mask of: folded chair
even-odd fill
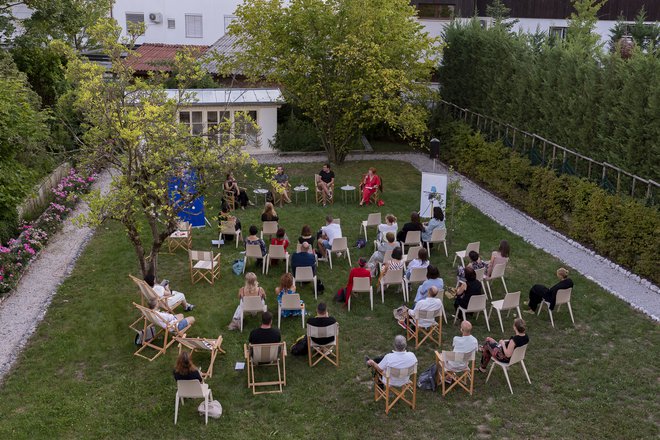
[[[305,307],[304,303],[300,300],[300,295],[296,293],[297,294],[286,294],[282,296],[281,304],[278,303],[278,328],[282,327],[281,326],[281,322],[282,312],[286,310],[301,310],[301,315],[302,327],[305,328]]]
[[[573,325],[575,325],[575,323],[571,305],[570,303],[572,291],[572,287],[567,289],[562,289],[557,291],[556,300],[555,302],[556,312],[559,312],[560,307],[562,304],[566,304],[568,308],[569,312]],[[544,300],[541,303],[537,312],[537,315],[540,315],[541,310],[545,304],[548,310],[551,322],[553,328],[555,328],[553,316],[553,312],[550,308],[550,303]]]
[[[276,235],[279,226],[277,221],[265,221],[262,223],[262,227],[260,239],[264,239],[265,236],[267,240],[271,238],[271,237]]]
[[[357,293],[368,292],[370,297],[370,302],[371,310],[373,310],[373,287],[369,277],[357,277],[353,279],[353,284],[352,291],[351,295],[348,300],[348,310],[350,313],[351,305],[353,294]]]
[[[374,401],[385,400],[385,411],[387,415],[390,409],[400,400],[410,406],[414,410],[416,406],[417,372],[417,363],[411,367],[407,368],[397,368],[389,367],[384,371],[383,375],[377,374],[374,375]],[[390,385],[391,378],[402,379],[408,379],[407,383],[400,387]]]
[[[332,259],[333,254],[345,253],[348,259],[349,266],[353,264],[351,262],[350,251],[348,247],[347,237],[338,237],[334,238],[331,244],[331,249],[327,250],[327,254],[330,267],[331,270],[333,266]]]
[[[189,263],[192,285],[203,279],[213,285],[216,278],[220,278],[220,252],[216,255],[211,251],[201,251],[189,250]]]
[[[443,228],[437,228],[432,231],[431,237],[426,243],[429,258],[431,254],[431,249],[430,244],[438,244],[442,243],[445,251],[446,257],[448,257],[448,254],[446,242],[446,238],[447,230]]]
[[[220,221],[220,229],[219,240],[222,240],[224,236],[230,235],[234,235],[235,245],[238,249],[238,245],[241,238],[241,230],[236,228],[235,222],[224,221]]]
[[[256,244],[247,244],[245,253],[244,258],[243,273],[245,273],[245,267],[247,266],[248,258],[254,258],[257,260],[262,259],[262,274],[265,273],[266,260],[266,256],[263,256],[260,245]]]
[[[361,232],[364,231],[365,241],[368,241],[367,234],[367,227],[377,227],[381,224],[382,220],[382,216],[380,212],[376,213],[369,213],[367,220],[361,222]]]
[[[276,245],[270,244],[268,252],[266,258],[265,257],[266,263],[266,274],[268,274],[272,259],[273,260],[285,260],[285,272],[289,272],[289,254],[285,250],[283,245]]]
[[[285,364],[286,350],[286,342],[268,344],[244,344],[244,355],[246,360],[247,380],[247,386],[252,389],[253,394],[274,393],[281,393],[286,385],[286,369]],[[278,379],[273,381],[256,382],[255,373],[255,368],[262,367],[277,367]],[[257,387],[275,387],[278,389],[262,391],[257,391]]]
[[[330,195],[327,200],[325,195],[323,191],[319,187],[318,183],[321,179],[320,175],[315,175],[314,180],[316,203],[319,204],[329,204],[327,203],[334,204],[334,183],[329,185]]]
[[[485,293],[481,295],[474,295],[470,297],[467,309],[459,306],[454,318],[454,324],[455,324],[460,312],[463,314],[463,320],[467,320],[466,313],[477,313],[475,319],[478,319],[479,313],[483,312],[487,327],[488,331],[490,331],[489,321],[487,312],[486,310],[487,296]]]
[[[507,311],[507,318],[509,315],[511,310],[516,309],[520,318],[521,314],[521,311],[519,306],[520,302],[520,297],[521,291],[507,293],[504,299],[502,300],[491,301],[491,307],[489,311],[489,318],[494,308],[496,310],[501,328],[504,334],[504,330],[501,313],[503,311]]]
[[[465,267],[465,260],[464,262],[465,257],[469,255],[469,252],[475,250],[473,251],[479,252],[480,244],[480,242],[473,242],[468,244],[465,250],[455,252],[455,257],[453,262],[452,265],[456,263],[457,258],[461,260],[461,265]]]
[[[339,331],[338,322],[325,327],[316,327],[308,324],[307,328],[308,361],[310,367],[312,367],[319,363],[322,359],[325,359],[337,367],[339,367],[339,338],[338,340]],[[328,337],[334,337],[333,341],[326,344],[319,344],[311,338],[326,338]]]
[[[205,424],[208,424],[208,409],[209,405],[213,399],[212,393],[208,385],[200,382],[201,381],[194,379],[196,380],[181,380],[177,381],[177,390],[175,404],[174,424],[177,424],[179,404],[184,405],[184,398],[199,398],[204,399],[205,409]]]
[[[305,282],[311,282],[313,286],[315,298],[316,299],[318,298],[317,285],[317,278],[313,271],[312,267],[306,266],[308,267],[297,267],[294,276],[294,284]]]
[[[509,293],[504,279],[504,275],[507,265],[506,261],[505,263],[501,263],[495,264],[491,273],[490,277],[484,275],[483,279],[486,283],[488,291],[491,301],[493,297],[492,295],[491,286],[490,282],[494,280],[499,278],[502,282],[506,293]]]
[[[175,342],[172,336],[179,335],[185,335],[186,331],[193,325],[190,324],[181,330],[177,330],[178,321],[171,324],[163,322],[157,311],[132,303],[141,312],[144,317],[143,335],[141,347],[133,354],[152,361],[166,352],[169,347]],[[153,326],[159,329],[154,335],[152,339],[146,339],[147,327]],[[152,357],[148,357],[141,353],[147,348],[151,348],[157,351]],[[163,341],[161,346],[155,342],[163,333]]]
[[[224,190],[223,196],[227,207],[229,211],[232,211],[236,209],[236,202],[235,193],[231,190]]]
[[[254,314],[261,313],[267,311],[267,307],[262,301],[261,296],[244,296],[241,300],[241,310],[242,310],[240,322],[240,330],[242,333],[243,329],[244,318],[247,313]]]
[[[395,270],[388,270],[385,274],[381,279],[380,284],[381,291],[382,303],[384,303],[384,291],[388,286],[397,284],[400,285],[403,293],[403,298],[404,302],[408,302],[408,295],[406,282],[403,275],[403,268]]]
[[[192,245],[192,225],[188,222],[182,221],[178,223],[177,231],[175,231],[167,238],[166,243],[169,253],[173,253],[176,249],[181,248],[185,250],[191,249]]]
[[[530,385],[531,383],[524,361],[526,351],[528,344],[520,347],[516,347],[508,363],[498,361],[494,358],[490,359],[493,363],[490,368],[489,373],[486,379],[487,383],[496,364],[502,368],[510,390],[511,394],[513,394],[512,388],[508,373],[508,369],[519,362]]]
[[[473,394],[474,382],[475,360],[475,351],[464,353],[449,351],[442,351],[442,354],[435,350],[436,368],[437,366],[436,379],[436,383],[441,385],[442,393],[443,397],[458,385],[471,395]],[[452,368],[447,362],[463,363],[464,368],[458,369]],[[445,380],[449,378],[452,381],[450,385]]]
[[[405,246],[417,246],[422,247],[421,235],[421,231],[408,231],[405,237],[405,241],[400,242],[402,251],[406,252],[405,251]]]
[[[442,321],[443,309],[439,309],[434,311],[428,310],[418,310],[414,313],[417,315],[413,317],[406,313],[406,334],[407,340],[415,339],[415,349],[419,348],[429,337],[433,342],[437,342],[439,348],[441,344],[442,330]],[[432,325],[424,326],[419,324],[420,320],[434,321]],[[420,341],[420,333],[422,337]]]
[[[217,339],[203,338],[194,338],[180,337],[178,336],[174,337],[175,341],[179,343],[179,352],[180,354],[184,347],[190,350],[191,355],[196,351],[210,352],[211,357],[209,365],[205,373],[198,363],[200,373],[203,379],[212,378],[214,364],[218,353],[226,354],[225,352],[221,347],[224,338],[220,335]]]

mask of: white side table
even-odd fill
[[[298,204],[298,194],[302,192],[305,196],[305,202],[307,205],[308,200],[308,196],[307,196],[309,188],[308,187],[303,185],[300,185],[293,188],[295,195],[296,204]]]
[[[340,188],[342,191],[344,195],[344,199],[345,203],[347,203],[349,195],[349,193],[354,201],[355,197],[355,191],[356,187],[351,185],[346,184],[348,185],[343,186]]]
[[[256,201],[258,202],[259,195],[263,195],[264,197],[264,203],[265,205],[268,191],[267,189],[258,188],[253,190],[254,194],[255,192]]]

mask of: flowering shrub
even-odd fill
[[[30,263],[47,243],[50,237],[60,227],[62,222],[73,209],[82,194],[89,190],[96,178],[96,174],[84,175],[72,169],[53,190],[55,201],[51,202],[42,215],[33,222],[22,225],[20,235],[16,238],[9,240],[6,246],[0,245],[0,296],[14,288]]]

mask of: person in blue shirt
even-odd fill
[[[421,300],[426,298],[428,294],[429,287],[435,286],[440,293],[444,289],[444,285],[443,281],[439,276],[439,271],[437,267],[430,264],[427,269],[427,280],[419,286],[414,302],[416,303]]]
[[[293,273],[295,277],[297,267],[312,267],[313,272],[316,276],[316,260],[314,255],[310,249],[310,245],[308,242],[304,242],[301,244],[301,248],[300,252],[297,252],[292,255],[291,260],[292,273]]]

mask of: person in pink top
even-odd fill
[[[486,278],[489,278],[492,274],[492,272],[496,264],[507,263],[509,259],[510,246],[507,240],[501,240],[497,251],[492,251],[491,258],[487,266]]]
[[[371,196],[381,187],[381,182],[380,177],[376,174],[376,170],[374,167],[370,167],[367,174],[364,177],[360,185],[362,192],[362,199],[360,202],[360,206],[367,204],[368,206]]]

